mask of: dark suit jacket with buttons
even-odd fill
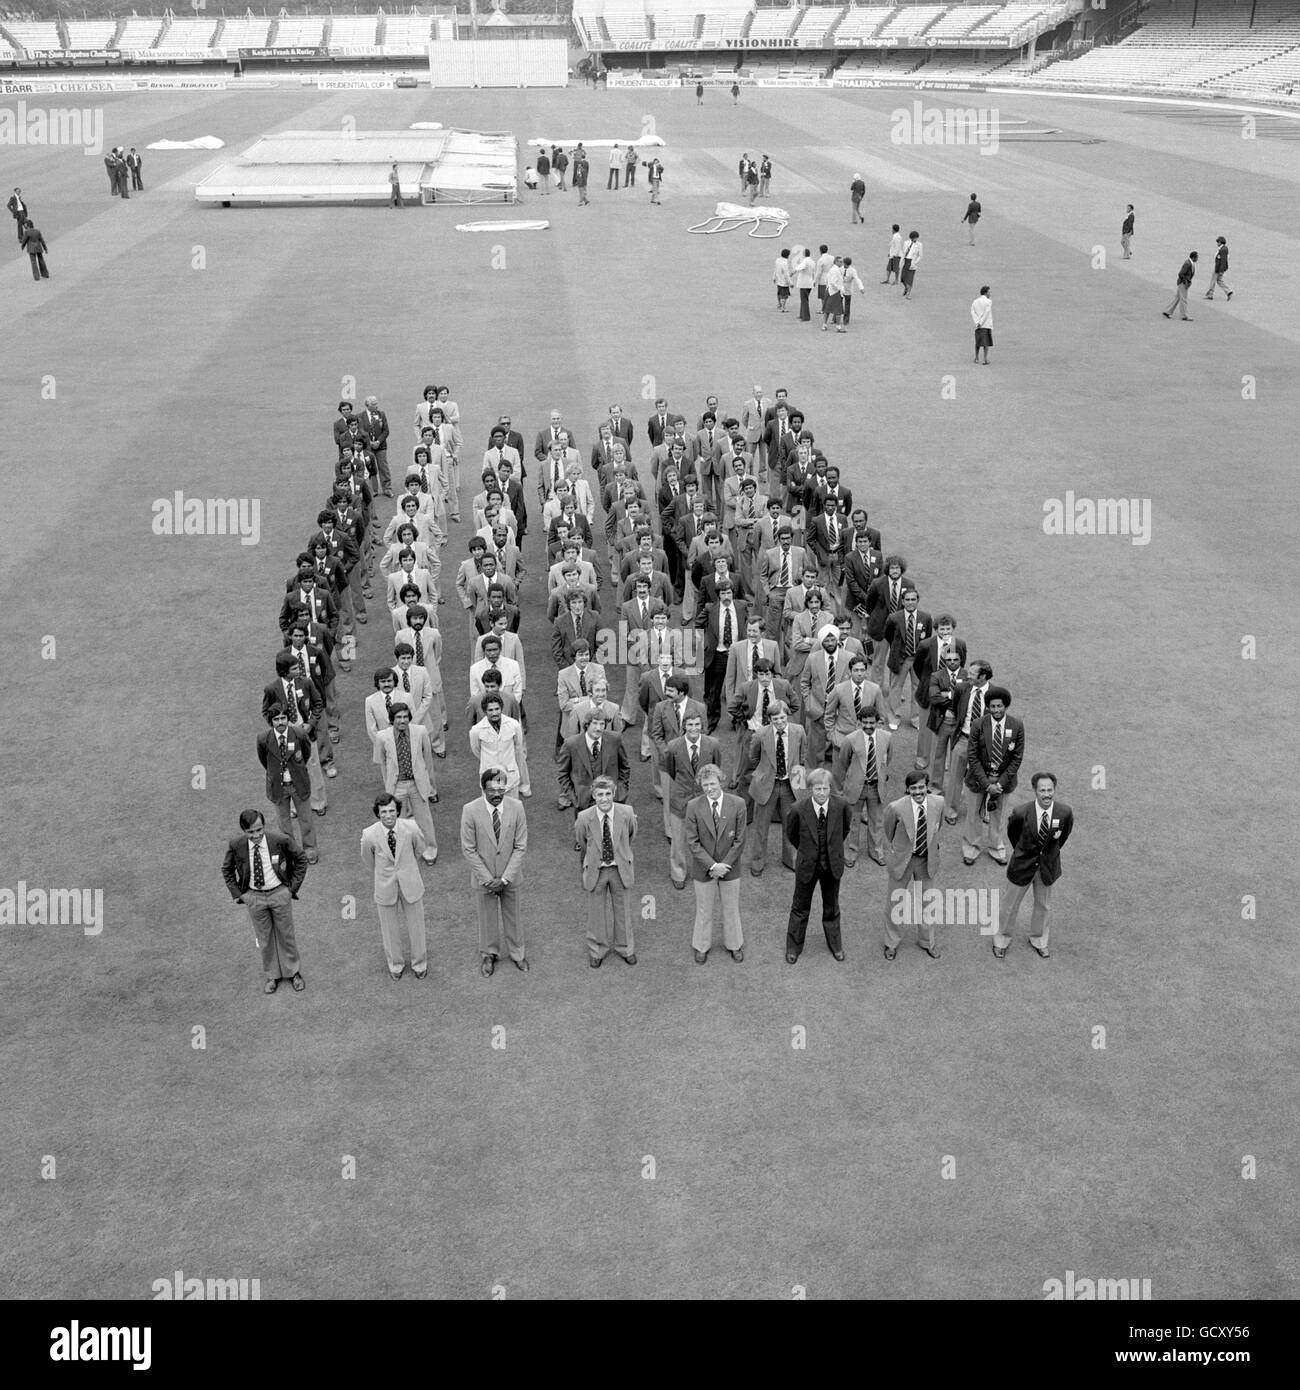
[[[902,670],[905,662],[906,622],[908,616],[905,609],[901,608],[885,620],[883,638],[889,648],[888,669],[895,674]],[[931,615],[918,608],[915,612],[915,646],[917,652],[933,633]]]
[[[277,874],[289,889],[291,895],[294,899],[305,877],[307,866],[306,859],[291,840],[275,832],[267,830],[265,836],[271,860]],[[250,889],[252,876],[247,835],[243,833],[229,841],[222,867],[222,874],[233,899],[238,900]]]
[[[986,711],[976,728],[971,729],[967,762],[966,786],[973,791],[984,792],[993,779],[1001,783],[1004,795],[1014,790],[1024,753],[1024,725],[1020,720],[1007,714],[1004,719],[1004,735],[1001,767],[996,770],[989,768],[993,718]]]
[[[938,654],[939,640],[937,636],[930,636],[923,645],[919,643],[913,662],[913,669],[916,679],[916,702],[922,708],[929,709],[930,678],[938,668]],[[967,647],[963,638],[954,637],[950,639],[959,654],[962,669],[966,667]]]
[[[786,816],[784,827],[785,838],[796,850],[796,879],[800,882],[809,882],[817,876],[818,850],[818,819],[814,802],[810,792],[799,800]],[[847,801],[832,792],[826,804],[827,853],[831,872],[836,878],[841,877],[845,869],[844,842],[851,829],[854,809]]]
[[[740,861],[746,837],[746,809],[744,801],[738,796],[723,792],[718,832],[715,836],[708,797],[702,794],[689,801],[685,809],[684,821],[690,864],[690,874],[693,881],[704,882],[710,879],[709,869],[713,863],[724,863],[729,869],[722,881],[734,881],[740,877]]]
[[[1061,877],[1060,851],[1070,836],[1073,825],[1073,814],[1069,805],[1058,800],[1053,803],[1049,838],[1045,844],[1040,844],[1038,830],[1040,812],[1035,799],[1015,807],[1007,820],[1007,835],[1014,849],[1007,870],[1007,879],[1017,886],[1029,885],[1036,873],[1047,886]]]
[[[574,800],[578,811],[593,805],[591,785],[597,776],[603,775],[615,780],[615,799],[622,804],[627,801],[631,767],[621,739],[607,728],[601,737],[599,765],[593,765],[587,733],[581,732],[563,743],[557,777],[561,791]]]
[[[305,801],[310,793],[310,778],[307,765],[311,752],[311,740],[302,725],[291,725],[286,732],[287,763],[281,764],[278,739],[274,732],[269,729],[258,737],[256,746],[259,760],[266,771],[266,787],[268,799],[277,805],[284,797],[288,787],[300,801]],[[287,766],[291,781],[285,784],[282,774]]]

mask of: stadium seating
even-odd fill
[[[277,48],[307,47],[312,48],[321,46],[325,21],[320,17],[294,16],[279,20],[274,40],[269,46]]]
[[[215,19],[186,18],[173,20],[167,31],[158,41],[156,47],[159,52],[165,52],[169,50],[198,50],[210,47],[216,31],[217,23]]]
[[[163,25],[162,19],[157,17],[133,17],[125,21],[115,47],[124,52],[144,51],[151,48],[157,39]]]
[[[1014,3],[999,6],[969,37],[986,39],[991,43],[1004,43],[1014,34],[1026,26],[1034,23],[1040,18],[1059,6],[1021,3]]]
[[[375,46],[378,21],[377,14],[370,15],[335,15],[332,19],[329,41],[331,46],[345,47],[362,46]]]
[[[702,13],[699,34],[702,47],[719,46],[723,40],[740,38],[749,12],[747,8],[728,12],[712,12]]]
[[[979,24],[990,18],[999,9],[998,5],[954,5],[924,32],[927,45],[932,39],[942,46],[943,42],[964,37]]]
[[[825,39],[832,29],[846,12],[846,7],[833,6],[812,8],[806,11],[803,21],[795,32],[800,41],[811,43]],[[829,62],[829,57],[821,60],[823,65]]]
[[[887,5],[853,5],[834,33],[835,40],[857,40],[874,36],[894,11],[894,7]]]
[[[117,20],[69,20],[66,24],[69,48],[76,50],[98,50],[107,49],[117,30]],[[161,23],[155,21],[155,32]]]
[[[270,21],[265,17],[236,17],[226,19],[221,38],[221,44],[228,52],[241,48],[266,47]]]
[[[32,21],[6,20],[5,25],[15,44],[26,52],[55,50],[63,48],[63,43],[55,23],[47,21]]]
[[[927,28],[944,13],[948,6],[934,4],[898,5],[893,16],[879,31],[881,36],[897,39],[900,44],[919,40]]]
[[[428,48],[432,31],[432,20],[430,16],[410,15],[392,15],[386,18],[382,46],[384,54],[424,54]]]
[[[799,8],[793,6],[788,8],[761,9],[755,12],[747,37],[757,39],[772,39],[789,37],[793,25],[800,12]]]

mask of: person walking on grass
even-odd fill
[[[903,297],[910,298],[916,269],[922,256],[922,247],[919,231],[913,229],[909,234],[909,239],[903,254],[902,275]]]
[[[34,280],[51,279],[45,259],[48,248],[41,233],[29,219],[22,226],[21,248],[29,255]]]
[[[1194,250],[1189,253],[1180,270],[1177,278],[1175,295],[1168,309],[1162,312],[1164,317],[1171,318],[1175,310],[1180,310],[1182,321],[1192,321],[1187,312],[1187,303],[1190,286],[1194,278],[1198,253]]]
[[[988,352],[993,343],[992,330],[992,306],[989,285],[980,286],[979,296],[972,302],[970,311],[975,331],[975,362],[980,362],[980,351],[984,351],[983,364],[988,366]]]
[[[982,209],[975,193],[971,192],[970,199],[961,222],[968,224],[969,236],[969,245],[975,245],[975,227],[980,218]]]
[[[1215,239],[1217,248],[1212,273],[1212,281],[1204,298],[1211,300],[1214,298],[1214,290],[1217,285],[1226,291],[1227,299],[1231,300],[1233,293],[1226,280],[1226,273],[1228,269],[1228,258],[1229,254],[1226,240],[1222,235]]]

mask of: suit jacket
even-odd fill
[[[557,675],[557,702],[561,717],[561,736],[566,739],[579,732],[574,720],[573,712],[576,705],[588,696],[596,679],[607,680],[604,667],[597,663],[589,661],[585,669],[586,693],[582,689],[582,674],[575,664],[565,667]]]
[[[881,574],[871,583],[867,593],[866,607],[868,611],[867,634],[875,641],[883,640],[887,619],[889,615],[890,580],[887,574]],[[900,605],[902,593],[909,583],[904,575],[900,582]]]
[[[600,810],[595,804],[579,813],[575,821],[574,831],[577,848],[583,853],[582,866],[582,878],[584,889],[589,892],[595,889],[600,872],[602,853],[602,830]],[[610,811],[614,861],[623,888],[632,888],[634,881],[632,843],[637,827],[637,817],[632,807],[616,801]]]
[[[288,888],[292,898],[296,899],[307,870],[307,861],[292,839],[266,829],[264,833],[271,861],[276,873]],[[222,863],[222,874],[233,899],[238,900],[250,889],[252,877],[247,835],[242,833],[230,840]]]
[[[665,421],[669,423],[678,422],[685,424],[685,418],[676,412],[669,411],[661,418],[657,413],[650,416],[646,424],[647,435],[652,447],[661,445],[665,432]]]
[[[594,655],[597,650],[598,619],[588,608],[583,615],[575,635],[572,613],[565,612],[555,619],[552,626],[551,649],[557,668],[562,669],[573,664],[575,642],[582,638],[588,642],[590,652]]]
[[[408,729],[411,744],[413,780],[418,793],[427,799],[432,795],[432,781],[430,776],[431,758],[428,731],[421,725],[413,722]],[[391,727],[380,732],[377,738],[380,764],[386,792],[394,793],[399,779],[396,743],[396,731]]]
[[[772,587],[779,587],[782,565],[782,552],[779,545],[764,550],[760,567],[760,589],[765,598]],[[789,553],[789,587],[795,587],[800,583],[806,556],[805,547],[791,545]]]
[[[620,416],[616,422],[612,417],[608,417],[600,423],[610,425],[614,438],[621,439],[627,447],[625,451],[630,457],[630,448],[633,437],[633,426],[631,420],[626,416]]]
[[[729,708],[738,693],[743,694],[747,686],[757,684],[756,677],[752,669],[752,644],[746,637],[733,643],[729,652],[723,688],[723,701]],[[772,661],[779,676],[782,664],[778,642],[765,637],[759,643],[760,658],[766,657]],[[780,697],[788,700],[788,696]]]
[[[256,743],[258,758],[266,773],[267,799],[277,805],[290,789],[301,802],[308,797],[310,790],[310,778],[307,765],[311,754],[311,742],[306,730],[302,725],[291,724],[286,733],[286,759],[281,760],[277,736],[269,729],[258,736]],[[289,772],[289,782],[283,780],[285,771]]]
[[[809,719],[824,720],[827,706],[826,685],[828,673],[828,663],[826,650],[818,643],[809,654],[800,674],[800,686],[801,698],[805,713],[805,723]],[[833,700],[841,675],[847,676],[851,658],[842,646],[835,651],[835,682],[830,693]],[[883,710],[883,701],[876,707]],[[850,711],[852,703],[850,692]]]
[[[909,794],[885,805],[883,821],[883,833],[887,848],[887,867],[890,880],[897,882],[905,881],[912,860],[916,817],[915,803]],[[943,821],[945,802],[942,796],[931,793],[925,799],[927,834],[927,873],[931,880],[937,878],[939,867],[939,836]]]
[[[913,662],[913,668],[916,679],[916,703],[922,708],[929,708],[930,698],[930,678],[939,668],[938,653],[940,639],[935,635],[927,639],[923,646],[918,646]],[[949,638],[950,644],[955,647],[961,659],[961,668],[966,668],[967,648],[964,639],[954,636]]]
[[[859,725],[854,703],[852,680],[846,680],[835,685],[825,707],[824,716],[827,732],[837,744],[857,730]],[[887,723],[889,717],[881,687],[868,679],[863,682],[862,697],[864,707],[874,708],[881,724]]]
[[[1031,800],[1014,808],[1007,819],[1007,834],[1012,846],[1012,854],[1007,870],[1008,881],[1018,886],[1030,884],[1036,873],[1046,886],[1056,882],[1061,876],[1060,851],[1070,836],[1073,826],[1073,811],[1065,802],[1054,801],[1050,815],[1049,838],[1041,844],[1038,832],[1040,813],[1036,800]]]
[[[550,445],[555,436],[549,423],[537,433],[534,449],[534,456],[540,463],[546,460],[549,456]],[[567,433],[569,437],[569,448],[575,450],[579,449],[578,441],[573,430],[562,423],[559,428]]]
[[[732,716],[748,724],[761,710],[761,687],[755,679],[742,685],[728,702],[727,709]],[[769,704],[769,718],[771,706],[777,702],[783,702],[792,721],[796,718],[801,708],[797,690],[785,677],[774,676],[772,686],[772,698]]]
[[[470,866],[474,887],[481,889],[494,879],[503,878],[513,885],[518,882],[527,845],[527,829],[526,816],[521,801],[506,797],[499,806],[501,829],[499,843],[493,832],[491,808],[481,795],[463,806],[461,817],[461,851]]]
[[[363,864],[372,873],[374,902],[381,905],[393,905],[398,901],[399,893],[406,902],[422,900],[425,891],[417,856],[426,852],[427,844],[414,818],[398,818],[393,830],[397,843],[396,856],[391,852],[387,841],[388,831],[378,820],[366,828],[361,834],[361,849]]]
[[[706,665],[714,659],[722,635],[720,630],[721,612],[719,605],[715,602],[705,608],[703,614],[704,620],[701,624],[697,619],[697,626],[702,626],[705,631],[705,646],[704,657]],[[731,642],[744,641],[745,637],[748,612],[748,604],[733,598],[732,607],[735,613],[735,621]]]
[[[849,804],[855,806],[861,801],[866,783],[866,732],[860,727],[843,740],[832,764],[832,776],[834,785]],[[891,735],[887,728],[877,727],[873,735],[877,776],[876,788],[880,801],[884,802],[891,741]]]
[[[810,792],[799,799],[787,814],[784,826],[785,839],[796,849],[795,875],[798,882],[809,882],[817,876],[819,834],[816,807]],[[855,807],[832,791],[826,805],[827,855],[832,875],[837,878],[841,877],[845,867],[844,842],[851,830]]]
[[[332,635],[336,632],[339,619],[337,607],[329,594],[318,585],[314,587],[309,600],[304,600],[300,589],[296,584],[286,593],[279,616],[279,624],[282,634],[287,633],[293,617],[293,610],[301,605],[308,608],[311,619],[327,628]]]
[[[776,789],[776,730],[770,725],[751,735],[750,754],[754,767],[749,786],[750,795],[755,804],[765,804],[770,801]],[[787,724],[786,737],[787,777],[797,767],[803,770],[806,750],[806,735],[804,729],[791,721]],[[792,790],[802,791],[802,787],[796,788],[792,780]]]
[[[389,423],[385,413],[378,409],[372,410],[367,407],[360,414],[362,430],[369,441],[372,449],[377,452],[386,450],[387,441],[389,437]]]
[[[615,797],[617,802],[626,802],[630,777],[630,765],[620,737],[607,728],[601,737],[599,761],[593,764],[587,733],[581,732],[566,740],[562,747],[557,776],[561,791],[575,802],[578,809],[582,810],[593,804],[591,784],[597,775],[610,776],[616,783]]]
[[[663,756],[663,770],[670,779],[670,813],[683,818],[688,802],[699,794],[696,778],[696,773],[692,771],[688,742],[683,734],[667,743]],[[716,739],[704,733],[699,740],[698,764],[701,768],[711,763],[718,765],[722,751]]]
[[[723,863],[729,867],[723,881],[736,881],[740,876],[740,862],[746,836],[746,810],[744,801],[737,796],[723,791],[718,826],[716,834],[708,798],[702,794],[691,800],[685,808],[684,821],[687,846],[690,858],[690,873],[693,881],[704,882],[710,879],[709,870],[714,863]]]
[[[316,722],[324,711],[323,698],[312,680],[307,680],[295,674],[290,681],[295,694],[292,702],[286,702],[284,686],[279,677],[264,687],[261,709],[262,717],[265,721],[273,708],[282,707],[289,713],[291,724],[300,724],[308,727]]]
[[[683,722],[694,714],[702,720],[702,728],[707,726],[707,708],[702,702],[688,696],[686,701],[684,717],[678,720],[678,701],[662,697],[656,701],[650,714],[649,727],[650,738],[662,760],[669,745],[684,734]],[[650,677],[657,679],[657,670],[643,676],[643,683]]]
[[[747,443],[753,448],[763,437],[767,409],[773,404],[773,399],[766,396],[756,397],[752,395],[743,402],[739,419]]]
[[[302,654],[306,656],[310,673],[309,682],[315,686],[318,693],[322,694],[334,678],[334,667],[324,647],[314,642],[309,638],[302,648]],[[286,644],[285,649],[297,657],[291,644]]]
[[[996,769],[990,766],[991,758],[992,716],[985,712],[976,728],[972,729],[968,749],[966,783],[967,787],[978,792],[986,791],[991,781],[998,780],[1005,796],[1017,786],[1017,776],[1024,754],[1024,725],[1019,719],[1005,714],[1001,767]]]
[[[927,727],[933,732],[938,733],[943,726],[947,713],[957,717],[962,707],[962,698],[970,688],[969,683],[954,677],[947,669],[941,667],[931,673],[928,683],[927,696],[928,706]]]
[[[844,570],[849,608],[866,607],[871,584],[880,572],[881,558],[878,549],[870,549],[865,557],[854,548],[847,552],[844,563]]]
[[[887,618],[884,627],[883,639],[889,647],[887,663],[890,671],[896,674],[902,670],[905,660],[906,610],[901,608]],[[918,608],[915,612],[915,650],[920,651],[922,644],[932,636],[932,616]]]

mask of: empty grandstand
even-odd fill
[[[158,38],[164,22],[156,17],[133,17],[123,21],[121,30],[114,46],[123,52],[142,51],[151,49]],[[69,22],[70,31],[72,26]]]
[[[114,38],[118,27],[116,20],[91,20],[87,21],[67,21],[68,48],[78,51],[108,49]],[[161,23],[155,19],[153,23],[153,35],[156,36]]]
[[[380,48],[385,55],[424,55],[427,51],[432,31],[432,21],[429,15],[393,15],[385,17]]]
[[[216,19],[187,18],[172,20],[157,41],[155,48],[160,53],[170,51],[200,51],[211,47],[217,28]]]

